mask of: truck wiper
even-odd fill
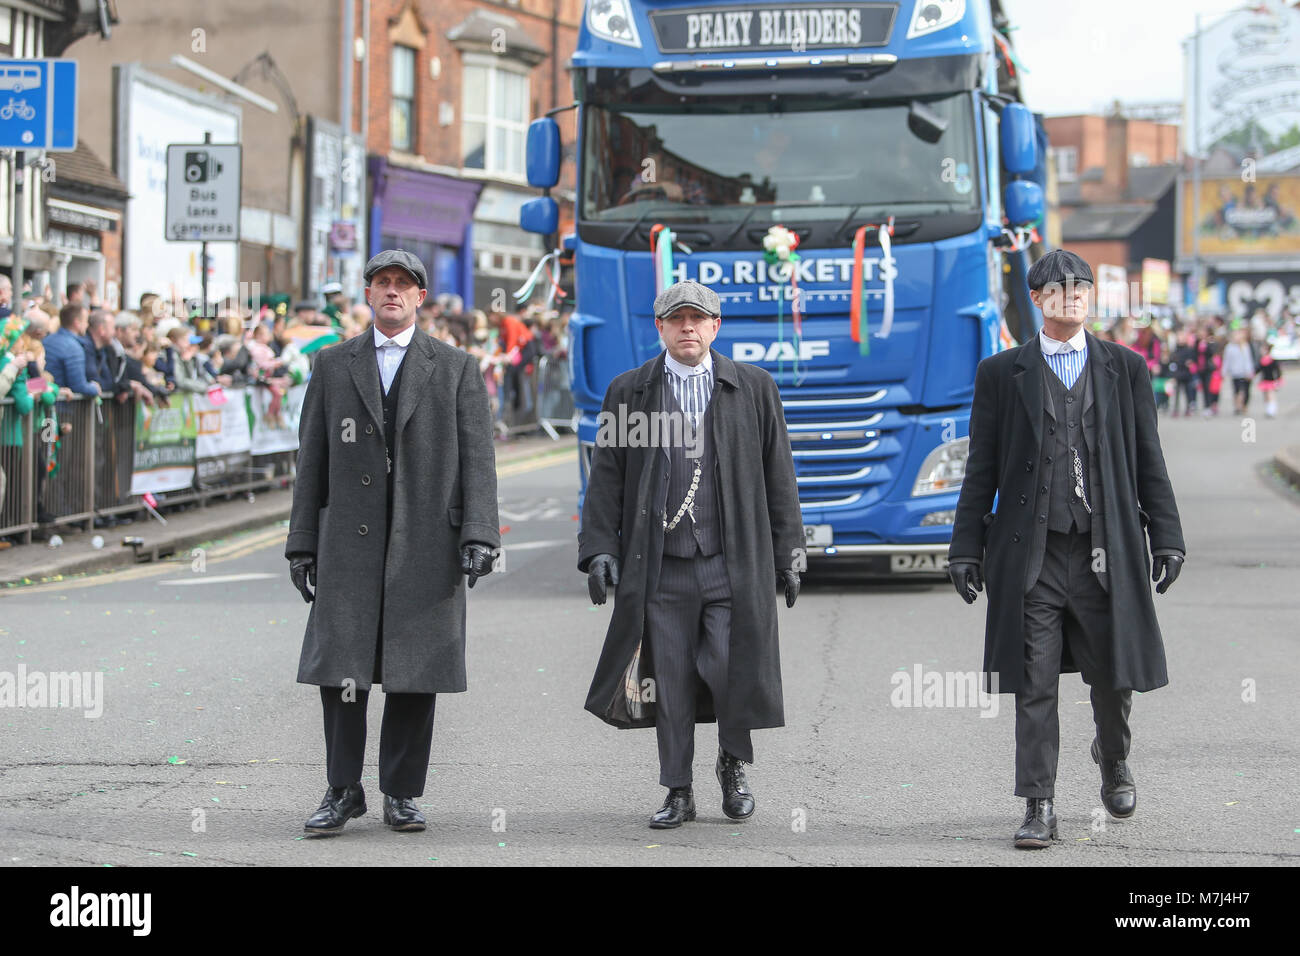
[[[653,215],[660,215],[664,210],[657,205],[653,205],[648,209],[635,219],[625,231],[619,235],[614,244],[615,247],[621,247],[624,242],[649,218]],[[692,204],[684,203],[679,203],[675,205],[693,208]]]

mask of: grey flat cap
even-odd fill
[[[684,306],[692,306],[715,317],[720,316],[720,301],[716,292],[695,280],[684,280],[668,287],[657,295],[652,306],[656,319],[663,319],[672,312]]]
[[[366,264],[363,275],[367,285],[377,272],[388,266],[397,266],[409,272],[417,282],[420,289],[427,289],[427,274],[424,266],[417,256],[404,250],[384,250],[372,257]]]

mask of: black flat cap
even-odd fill
[[[408,272],[416,281],[420,289],[427,289],[427,274],[424,266],[417,256],[404,250],[384,250],[372,257],[366,264],[363,275],[368,286],[374,274],[387,267],[396,266]]]

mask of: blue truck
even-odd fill
[[[584,489],[604,391],[615,375],[644,363],[661,349],[650,306],[660,285],[688,278],[708,284],[721,298],[723,318],[714,349],[769,370],[780,387],[793,452],[810,560],[851,561],[864,574],[941,574],[964,468],[975,368],[981,359],[1034,333],[1041,321],[1029,300],[1025,277],[1043,214],[1046,140],[1041,123],[1020,100],[1019,70],[1000,0],[788,3],[648,0],[588,0],[571,69],[577,112],[575,232],[560,239],[555,197],[563,149],[552,114],[533,121],[527,139],[528,181],[545,192],[522,207],[520,225],[572,250],[575,305],[569,325],[573,396],[579,413],[580,471]]]

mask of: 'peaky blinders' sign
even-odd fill
[[[806,3],[802,4],[763,4],[656,11],[650,14],[660,51],[666,53],[708,53],[782,51],[880,46],[888,42],[897,11],[896,3]]]

